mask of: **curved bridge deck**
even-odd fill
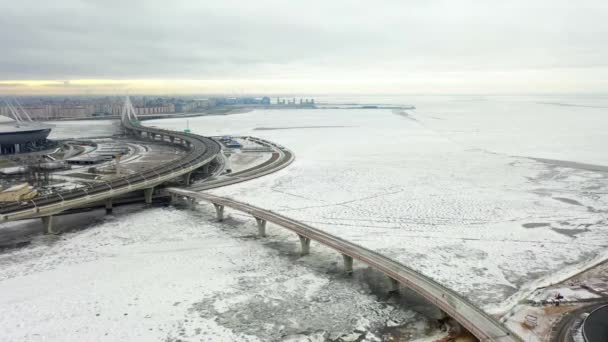
[[[212,161],[221,150],[219,144],[211,139],[197,135],[135,125],[126,119],[122,124],[128,132],[139,136],[143,134],[154,139],[158,136],[161,141],[183,145],[189,152],[185,157],[175,162],[163,164],[157,167],[148,169],[136,174],[114,179],[108,182],[66,191],[56,192],[50,195],[23,202],[16,202],[0,207],[0,222],[39,217],[47,217],[72,208],[112,198],[119,195],[139,190],[151,189],[157,185],[172,179],[188,174],[194,170]]]
[[[191,190],[201,191],[238,183],[261,177],[278,171],[288,166],[295,160],[295,156],[292,151],[284,147],[263,139],[252,137],[247,137],[250,139],[273,149],[273,157],[269,160],[252,168],[229,174],[217,179],[206,179],[205,181],[189,186],[188,189]]]
[[[175,196],[181,196],[193,199],[206,201],[215,205],[220,221],[223,217],[223,208],[228,207],[252,215],[258,222],[258,227],[268,221],[292,231],[299,235],[302,242],[303,253],[305,248],[307,253],[310,240],[318,242],[343,254],[346,268],[350,257],[350,266],[352,271],[352,259],[358,260],[385,274],[392,279],[412,289],[436,305],[482,341],[522,341],[495,318],[487,314],[463,297],[428,277],[400,263],[378,253],[305,224],[276,213],[244,203],[230,199],[180,188],[167,188],[168,192]],[[308,245],[304,245],[307,238]]]

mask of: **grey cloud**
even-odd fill
[[[4,1],[0,5],[0,42],[4,52],[0,56],[0,79],[138,78],[168,78],[213,79],[296,77],[309,78],[337,77],[361,72],[368,76],[406,75],[410,72],[484,70],[501,71],[527,69],[607,67],[608,53],[604,38],[608,33],[608,7],[603,1],[587,1],[582,4],[565,1],[383,1],[208,1],[128,1],[100,0]]]

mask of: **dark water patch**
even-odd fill
[[[548,197],[552,196],[552,191],[549,189],[542,188],[538,188],[531,191],[533,193],[539,196],[544,197]],[[539,179],[535,179],[534,182],[535,182]]]
[[[21,241],[0,242],[0,254],[6,251],[14,249],[17,249],[29,246],[31,244],[31,240],[23,240]]]
[[[425,317],[433,319],[438,319],[442,317],[440,309],[416,292],[404,285],[400,285],[398,292],[391,292],[392,289],[390,280],[385,274],[370,267],[359,269],[352,276],[356,282],[365,284],[372,295],[376,296],[380,302],[384,302],[396,304],[401,307],[403,307],[421,314]]]
[[[340,337],[354,333],[361,337],[372,335],[386,328],[385,312],[390,311],[390,319],[405,328],[421,321],[432,323],[424,317],[404,311],[389,303],[377,302],[370,304],[373,308],[368,309],[369,314],[366,318],[369,323],[365,326],[357,326],[352,316],[358,312],[352,309],[352,292],[347,290],[353,286],[352,279],[342,279],[325,276],[328,281],[318,288],[313,281],[301,278],[295,285],[279,285],[273,290],[272,295],[267,295],[263,292],[259,292],[259,287],[269,283],[265,277],[246,274],[238,279],[233,291],[229,291],[205,298],[191,306],[188,311],[206,318],[212,316],[217,324],[232,330],[255,336],[263,340],[280,340],[284,338],[297,336],[304,338],[315,335],[325,341],[341,341]],[[238,301],[238,305],[227,305],[218,309],[218,305],[234,294],[252,293],[251,297]],[[279,268],[275,280],[283,283],[294,276],[292,272],[285,272]],[[428,334],[432,333],[433,325],[429,325]],[[422,333],[417,333],[415,337],[422,337]],[[367,291],[360,287],[357,292]],[[308,293],[312,286],[313,291]]]
[[[552,198],[561,202],[573,205],[583,206],[581,203],[575,200],[567,198],[559,197],[554,197]]]
[[[557,228],[553,227],[552,230],[560,234],[565,235],[572,238],[576,237],[576,235],[589,231],[589,229],[588,228],[580,229],[567,229]]]
[[[593,164],[589,164],[571,161],[541,158],[531,157],[525,157],[523,158],[528,158],[535,161],[551,165],[552,166],[583,170],[608,173],[608,166]]]
[[[299,129],[307,129],[328,128],[343,128],[356,127],[354,126],[339,126],[335,125],[337,126],[301,126],[281,127],[257,127],[253,129],[256,130],[280,130]]]
[[[446,327],[437,319],[433,324],[429,324],[422,329],[418,328],[416,322],[409,323],[404,325],[390,326],[385,327],[378,332],[382,339],[382,341],[409,341],[430,336],[439,329],[443,330]],[[359,339],[356,341],[367,341],[367,339]],[[336,341],[344,341],[342,338]]]
[[[272,240],[268,239],[266,240],[261,240],[264,246],[273,250],[277,252],[280,257],[284,257],[291,261],[295,261],[298,259],[302,258],[300,250],[300,244],[295,242],[288,241],[284,241]],[[332,269],[332,265],[328,262],[330,270]],[[317,268],[316,271],[323,272],[323,271]],[[337,261],[334,266],[337,270]]]
[[[512,284],[512,286],[508,286],[503,289],[504,290],[503,295],[506,294],[505,298],[513,294],[527,282],[534,279],[538,279],[552,272],[549,270],[530,270],[530,271],[518,269],[512,269],[506,264],[501,264],[498,266],[501,271],[506,279]]]
[[[507,298],[512,295],[517,291],[516,287],[504,284],[494,284],[490,285],[482,283],[474,282],[470,284],[471,290],[463,290],[461,294],[468,299],[479,306],[482,306],[492,304],[498,304],[505,298]]]
[[[394,113],[406,119],[413,121],[418,122],[418,120],[410,115],[410,114],[405,111],[394,111]]]
[[[601,214],[604,213],[608,213],[608,210],[597,209],[593,207],[589,206],[587,206],[587,211],[591,213]]]
[[[542,222],[544,223],[526,223],[521,225],[525,228],[537,228],[550,226],[550,223],[546,223]]]
[[[574,107],[593,108],[608,108],[608,107],[604,106],[583,105],[579,104],[563,103],[559,102],[536,102],[539,104],[550,105],[566,107]]]

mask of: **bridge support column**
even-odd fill
[[[223,205],[215,204],[214,202],[215,211],[216,209],[217,220],[221,222],[222,221],[224,220],[224,207]]]
[[[53,229],[53,216],[43,216],[45,217],[41,217],[44,229],[44,233],[47,234],[56,234],[59,232],[55,232]]]
[[[449,326],[450,328],[450,333],[454,335],[456,335],[460,334],[465,331],[465,328],[457,321],[451,317],[447,316],[448,315],[444,313],[448,318],[446,318]]]
[[[144,189],[144,196],[146,205],[150,205],[152,202],[152,196],[154,191],[154,187],[150,187],[152,188],[148,188]]]
[[[310,250],[310,239],[304,236],[300,235],[298,235],[301,243],[301,256],[304,256],[309,254]]]
[[[191,184],[191,178],[192,172],[189,172],[185,174],[184,173],[183,178],[184,184],[187,186]]]
[[[258,229],[258,236],[261,237],[265,237],[266,235],[266,220],[265,220],[255,217]]]
[[[113,202],[112,198],[107,198],[105,204],[105,208],[106,214],[111,214],[113,210]]]
[[[400,284],[396,279],[389,277],[390,282],[389,291],[390,294],[395,294],[399,293],[399,290]]]
[[[170,193],[170,205],[174,205],[177,204],[178,200],[178,196],[176,194],[172,193]]]
[[[352,275],[353,273],[353,258],[350,256],[343,254],[342,255],[344,263],[344,268],[347,275]]]
[[[175,138],[174,136],[173,136],[168,137],[170,138],[170,141],[173,145]]]
[[[188,202],[190,209],[195,209],[197,204],[197,200],[196,199],[192,197],[193,198],[188,198]]]

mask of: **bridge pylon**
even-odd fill
[[[123,125],[135,122],[139,122],[136,112],[133,106],[129,96],[126,96],[125,101],[122,108],[121,117],[121,121]]]

